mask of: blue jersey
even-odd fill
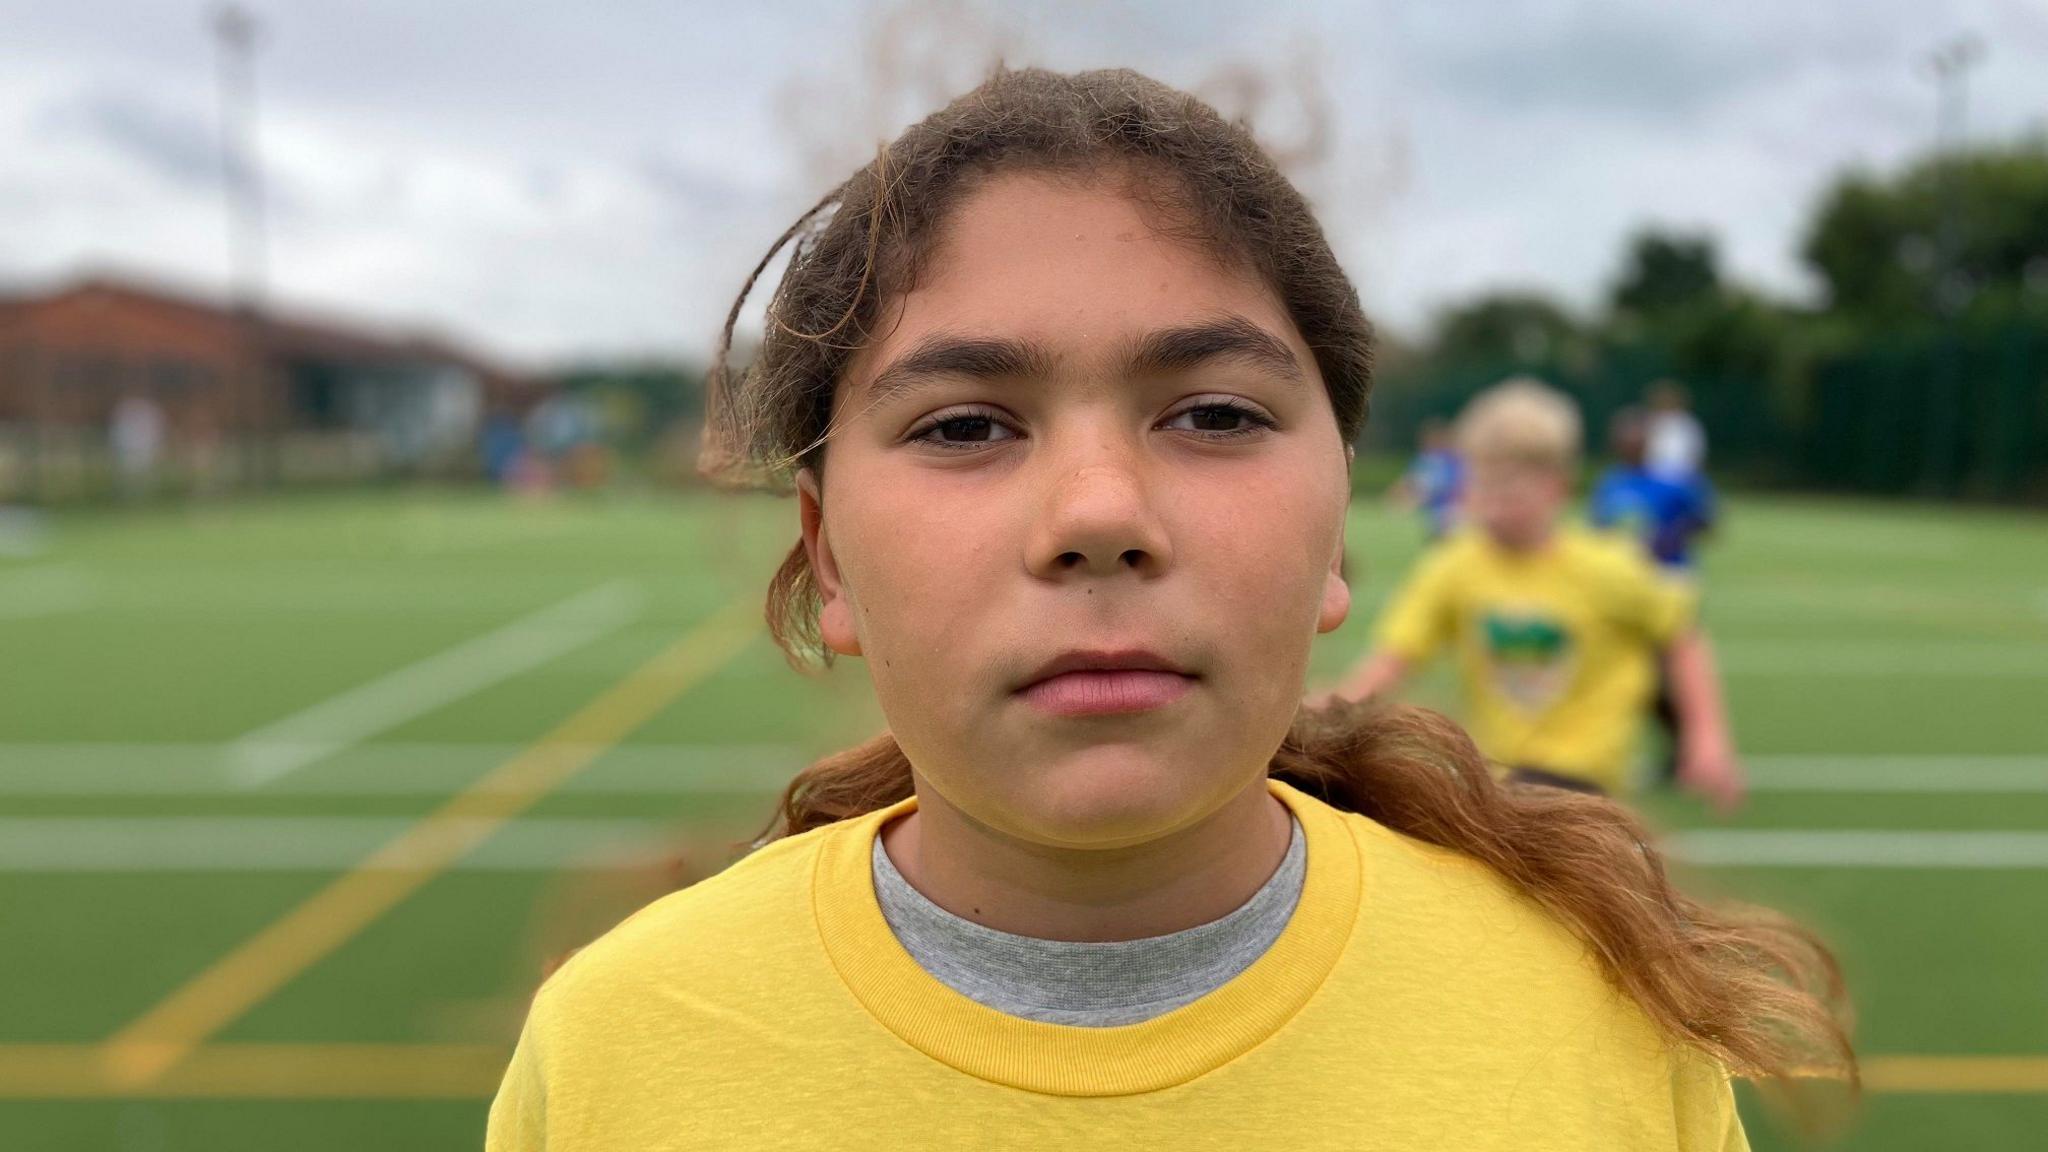
[[[1689,569],[1693,562],[1692,550],[1695,539],[1714,522],[1714,493],[1705,479],[1697,474],[1681,479],[1655,475],[1638,468],[1616,466],[1604,474],[1594,489],[1590,503],[1590,519],[1597,528],[1625,531],[1639,538],[1661,567]]]
[[[1453,526],[1464,483],[1464,471],[1461,457],[1450,451],[1423,451],[1413,462],[1407,476],[1408,484],[1425,519],[1431,537],[1444,536]]]

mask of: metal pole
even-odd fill
[[[220,46],[219,71],[223,141],[222,146],[223,176],[227,194],[229,241],[234,294],[237,305],[254,306],[260,304],[267,273],[262,199],[255,133],[256,101],[253,55],[258,26],[253,16],[232,2],[214,10],[212,28]]]
[[[270,369],[263,314],[267,275],[263,203],[256,139],[256,96],[253,55],[259,27],[253,15],[235,3],[226,3],[214,10],[210,24],[219,46],[218,67],[222,129],[222,168],[227,216],[231,304],[240,330],[242,363],[237,372],[249,378],[229,381],[230,411],[240,408],[245,416],[243,472],[259,479],[265,471]]]
[[[1937,89],[1936,189],[1938,218],[1936,239],[1937,265],[1933,304],[1943,326],[1935,371],[1935,390],[1931,405],[1928,452],[1924,461],[1923,488],[1944,495],[1954,487],[1955,454],[1963,380],[1961,316],[1972,293],[1962,266],[1962,214],[1960,168],[1965,161],[1967,72],[1983,58],[1982,42],[1966,35],[1949,42],[1929,55],[1925,63]]]

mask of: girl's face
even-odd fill
[[[1025,842],[1068,847],[1116,847],[1151,841],[1203,820],[1262,778],[1299,705],[1313,635],[1341,624],[1350,599],[1339,573],[1349,462],[1316,363],[1279,300],[1253,274],[1228,267],[1191,241],[1162,236],[1120,183],[1005,174],[988,180],[955,210],[917,288],[885,307],[880,338],[855,356],[840,383],[823,475],[800,476],[803,529],[823,598],[821,633],[834,652],[863,656],[890,727],[925,788],[973,821]]]

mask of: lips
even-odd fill
[[[1198,677],[1158,654],[1142,650],[1097,651],[1066,652],[1042,665],[1017,694],[1039,710],[1058,716],[1083,716],[1140,713],[1165,707],[1188,692]]]

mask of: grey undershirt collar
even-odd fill
[[[878,834],[872,852],[875,890],[885,919],[902,945],[927,972],[957,992],[1000,1012],[1042,1022],[1097,1027],[1139,1023],[1183,1006],[1222,986],[1257,960],[1280,937],[1300,897],[1305,878],[1306,850],[1304,832],[1296,819],[1286,855],[1276,872],[1246,903],[1217,920],[1169,935],[1119,942],[1071,942],[1044,940],[990,929],[942,909],[908,883],[890,859]]]

